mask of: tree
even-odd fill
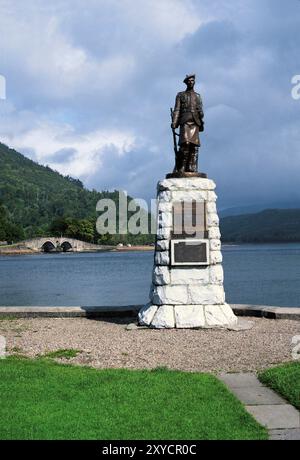
[[[9,242],[9,243],[23,239],[24,239],[24,232],[22,228],[18,225],[15,224],[10,221],[10,218],[7,210],[5,206],[0,201],[0,240]]]

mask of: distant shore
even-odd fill
[[[130,251],[153,251],[155,247],[153,246],[143,245],[139,245],[137,246],[131,246],[129,247],[125,246],[121,247],[117,247],[114,249],[111,250],[115,251],[125,252]]]
[[[97,250],[79,251],[73,251],[77,253],[98,252],[119,252],[142,251],[153,251],[155,246],[141,245],[136,246],[121,246],[123,247],[115,246],[108,246],[105,248]],[[46,252],[33,250],[25,247],[17,246],[10,246],[12,247],[7,246],[1,247],[0,245],[0,255],[26,255],[41,254]],[[54,251],[52,253],[59,253]],[[73,252],[72,250],[67,252]]]
[[[7,246],[1,247],[0,245],[0,255],[19,255],[32,254],[39,253],[39,252],[29,249],[29,248],[13,246],[13,244],[11,247]]]
[[[154,251],[155,246],[147,245],[117,246],[119,245],[113,246],[107,245],[107,247],[102,245],[102,248],[93,250],[92,249],[79,251],[66,251],[69,252],[83,253],[106,252],[130,252],[139,251],[143,252],[148,251]],[[13,245],[0,246],[0,255],[30,255],[48,253],[42,251],[34,250],[26,247],[19,244],[11,244]],[[300,244],[296,242],[283,242],[278,241],[278,242],[238,242],[222,242],[222,248],[238,246],[247,245],[259,245],[263,246],[264,244],[268,245],[270,244],[274,245],[279,244]],[[54,252],[48,252],[51,253],[56,254],[61,252],[52,251]]]

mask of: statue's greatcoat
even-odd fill
[[[173,116],[173,123],[176,129],[180,125],[180,130],[179,145],[183,145],[185,143],[191,143],[197,146],[200,146],[199,131],[203,131],[203,118],[204,116],[201,95],[192,90],[186,90],[177,94]]]

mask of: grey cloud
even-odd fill
[[[64,148],[54,152],[49,158],[45,157],[45,161],[50,160],[55,163],[63,163],[71,161],[74,157],[76,153],[76,150],[71,148]]]
[[[123,56],[134,61],[134,70],[125,75],[126,71],[107,73],[104,79],[96,70],[85,76],[82,84],[62,93],[63,83],[55,75],[48,83],[46,70],[43,76],[28,70],[20,51],[30,55],[37,50],[13,50],[0,73],[6,75],[17,114],[10,116],[10,126],[3,122],[0,134],[13,133],[15,119],[21,125],[19,111],[26,109],[32,118],[32,123],[42,117],[60,123],[71,123],[78,135],[103,128],[134,132],[136,139],[136,146],[122,155],[112,146],[106,146],[99,168],[84,178],[86,186],[99,188],[124,188],[134,196],[149,198],[155,194],[155,183],[173,168],[172,140],[169,125],[169,108],[174,102],[176,92],[184,89],[183,76],[191,70],[197,73],[197,87],[203,98],[206,117],[206,131],[201,137],[200,168],[217,182],[220,207],[289,200],[300,200],[298,173],[300,165],[300,124],[299,120],[300,102],[291,98],[291,77],[300,73],[299,51],[300,1],[283,2],[278,0],[187,1],[186,5],[193,8],[198,17],[207,19],[195,31],[176,41],[163,40],[151,30],[140,4],[138,13],[144,22],[140,26],[133,13],[136,2],[108,2],[55,0],[45,11],[40,3],[36,13],[32,10],[31,26],[33,30],[37,19],[45,20],[47,13],[57,18],[57,26],[62,38],[75,50],[83,50],[88,61],[99,65],[106,59]],[[73,153],[66,138],[65,148],[51,155],[51,161],[68,163]],[[14,41],[20,43],[20,30],[17,26],[14,31]],[[22,130],[29,129],[28,123],[23,122]],[[58,58],[62,52],[59,46],[56,50]]]
[[[212,21],[202,26],[193,34],[184,39],[181,46],[182,46],[185,52],[187,51],[189,55],[194,53],[197,49],[197,54],[210,59],[216,62],[217,60],[219,67],[222,62],[228,63],[236,57],[238,45],[241,46],[240,40],[241,38],[238,31],[233,24],[227,20],[225,21]]]

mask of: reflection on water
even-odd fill
[[[150,284],[153,259],[153,252],[133,252],[119,253],[106,252],[85,254],[67,253],[31,255],[23,256],[0,256],[0,305],[14,306],[18,305],[63,306],[81,305],[85,306],[142,304],[147,302]],[[243,245],[223,247],[226,297],[228,302],[238,303],[291,306],[300,306],[300,244],[275,244],[273,245]]]

